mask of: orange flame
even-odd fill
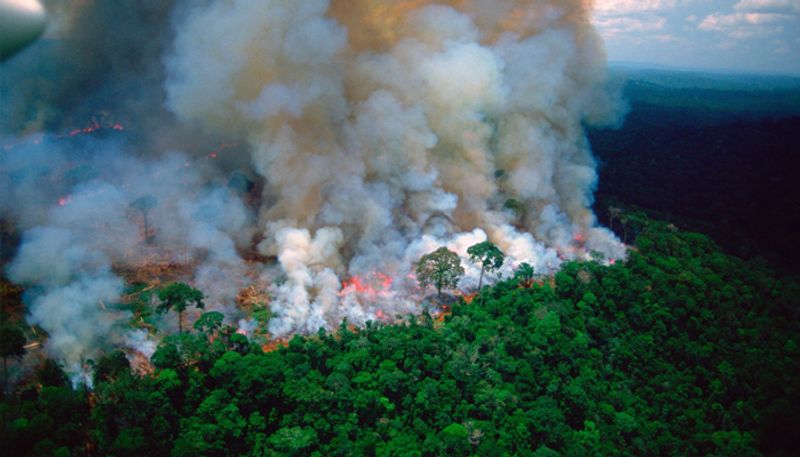
[[[263,344],[260,348],[265,352],[272,352],[279,349],[283,347],[288,347],[288,340],[284,339],[276,339],[274,340],[270,340]]]
[[[342,289],[339,294],[341,296],[348,295],[352,293],[362,294],[372,296],[387,292],[390,290],[393,283],[393,278],[381,272],[373,272],[365,276],[356,275],[342,281]]]
[[[477,291],[472,293],[462,295],[462,297],[467,304],[471,304],[478,292]]]
[[[88,126],[83,128],[71,130],[68,134],[68,136],[75,136],[81,134],[91,133],[100,130],[102,127],[97,120],[93,118]]]

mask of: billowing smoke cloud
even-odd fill
[[[588,23],[590,2],[574,0],[307,0],[217,0],[200,2],[70,2],[64,16],[57,13],[47,39],[2,65],[14,78],[5,78],[0,90],[8,100],[0,127],[13,145],[0,154],[0,188],[11,197],[0,203],[0,218],[13,221],[24,234],[16,256],[7,269],[9,278],[29,287],[30,320],[50,333],[49,351],[74,365],[108,344],[142,344],[142,335],[120,330],[128,317],[111,306],[120,300],[131,272],[163,259],[186,270],[179,275],[205,291],[213,308],[223,310],[230,321],[252,323],[235,306],[237,291],[253,282],[269,284],[271,319],[268,330],[274,337],[335,327],[344,319],[356,324],[420,310],[425,291],[418,291],[412,273],[418,257],[445,244],[467,261],[466,248],[489,238],[509,255],[500,275],[510,275],[520,262],[530,262],[540,273],[553,272],[563,260],[599,251],[609,258],[624,257],[624,247],[605,229],[598,227],[590,206],[597,176],[584,127],[619,122],[622,105],[605,88],[605,63],[601,42]],[[64,130],[98,118],[125,122],[125,132],[67,139]],[[460,288],[474,288],[479,271],[470,266]],[[238,146],[210,154],[222,140]],[[135,204],[148,195],[152,205]]]
[[[267,182],[260,217],[266,238],[261,247],[263,254],[277,256],[287,281],[276,289],[271,330],[278,335],[332,325],[344,315],[355,322],[375,316],[343,313],[341,300],[335,299],[341,284],[330,277],[384,271],[402,278],[417,257],[438,244],[455,244],[465,254],[457,239],[494,240],[517,261],[531,261],[539,271],[551,271],[563,256],[595,249],[615,258],[625,254],[610,232],[599,228],[590,209],[596,178],[595,165],[584,134],[584,123],[614,122],[620,114],[603,87],[604,60],[598,38],[588,25],[586,1],[319,1],[295,2],[242,0],[216,3],[193,10],[179,26],[174,48],[167,60],[167,105],[186,122],[198,122],[215,131],[248,137],[254,168]]]
[[[0,215],[14,218],[24,234],[16,256],[7,268],[8,278],[27,287],[28,320],[49,333],[46,348],[50,354],[64,361],[72,372],[82,372],[84,362],[112,345],[124,345],[143,340],[128,326],[131,315],[118,307],[127,281],[137,281],[132,272],[173,265],[190,265],[194,270],[177,274],[206,290],[210,308],[224,311],[232,318],[236,317],[235,298],[246,279],[246,267],[238,252],[250,244],[253,217],[242,202],[238,191],[213,177],[219,172],[178,153],[167,154],[157,159],[141,160],[105,141],[97,142],[89,138],[70,141],[47,139],[40,144],[26,144],[12,148],[0,156],[0,181],[7,197],[0,208]],[[136,204],[144,197],[154,199],[147,215],[150,226],[149,235],[144,233],[142,206]],[[163,324],[168,330],[178,326],[171,315]],[[92,151],[92,156],[76,156],[76,151]],[[137,344],[134,349],[146,348],[147,344]]]

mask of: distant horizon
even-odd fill
[[[596,0],[591,22],[604,41],[609,61],[643,62],[650,66],[663,66],[720,73],[757,74],[800,76],[800,0]]]
[[[747,76],[782,77],[796,79],[800,79],[800,72],[778,71],[747,69],[741,69],[726,67],[697,67],[688,65],[674,64],[666,64],[654,62],[619,59],[607,59],[607,65],[610,69],[621,68],[628,68],[638,70],[671,71],[678,72],[719,75],[736,76],[736,75]]]

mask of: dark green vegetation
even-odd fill
[[[610,224],[622,238],[623,230],[619,220],[613,221],[609,209],[635,205],[648,211],[653,217],[670,221],[682,228],[708,234],[728,252],[747,258],[760,256],[785,269],[800,273],[800,245],[795,234],[800,222],[800,127],[800,78],[697,74],[680,72],[629,70],[625,93],[632,107],[622,129],[594,131],[590,135],[592,147],[600,162],[596,209],[603,224]]]
[[[152,375],[133,375],[121,353],[113,353],[96,363],[94,391],[70,388],[58,368],[49,362],[28,385],[2,405],[2,449],[10,455],[202,456],[279,455],[471,455],[586,456],[609,455],[713,456],[800,455],[795,434],[800,424],[798,284],[764,267],[723,254],[706,236],[680,231],[664,223],[649,221],[638,231],[637,247],[626,262],[607,267],[594,262],[569,263],[553,278],[530,278],[532,270],[483,290],[483,299],[455,305],[442,324],[426,315],[392,326],[372,324],[356,331],[343,324],[337,333],[292,339],[287,347],[267,354],[209,314],[194,331],[166,338],[152,359],[157,368]]]
[[[481,266],[481,272],[479,280],[478,291],[482,288],[484,274],[487,272],[492,272],[500,268],[504,262],[505,256],[496,245],[488,241],[484,241],[468,248],[467,251],[471,261]]]
[[[182,314],[190,304],[194,304],[196,308],[203,309],[205,306],[204,301],[204,296],[202,292],[189,286],[184,283],[172,283],[163,288],[158,294],[160,302],[156,309],[158,313],[165,313],[171,309],[178,313],[179,334],[183,331],[182,322]]]
[[[431,285],[435,287],[437,291],[437,295],[441,297],[443,289],[455,289],[460,279],[464,274],[464,270],[460,263],[460,259],[456,253],[449,250],[445,247],[440,247],[436,251],[423,255],[417,264],[416,273],[417,280],[423,289]]]

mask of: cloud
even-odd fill
[[[663,38],[657,41],[662,41],[665,34],[661,32],[667,27],[667,18],[665,13],[681,3],[677,0],[596,0],[593,23],[604,38],[608,40],[621,40],[631,42],[641,42],[642,38],[656,39],[656,34]]]
[[[727,31],[731,28],[745,26],[761,26],[776,23],[790,18],[786,15],[773,13],[735,13],[729,14],[715,13],[708,16],[699,24],[698,28],[702,30],[708,30]]]
[[[642,32],[650,32],[663,30],[666,24],[666,18],[655,16],[646,16],[641,18],[628,16],[612,16],[610,17],[600,17],[595,19],[595,26],[607,37],[613,37],[629,33]]]
[[[609,13],[614,14],[623,14],[649,12],[657,11],[675,7],[677,0],[597,0],[595,7],[596,12],[603,14]]]
[[[734,7],[735,11],[744,12],[773,13],[790,13],[788,12],[800,13],[800,0],[740,0]]]

